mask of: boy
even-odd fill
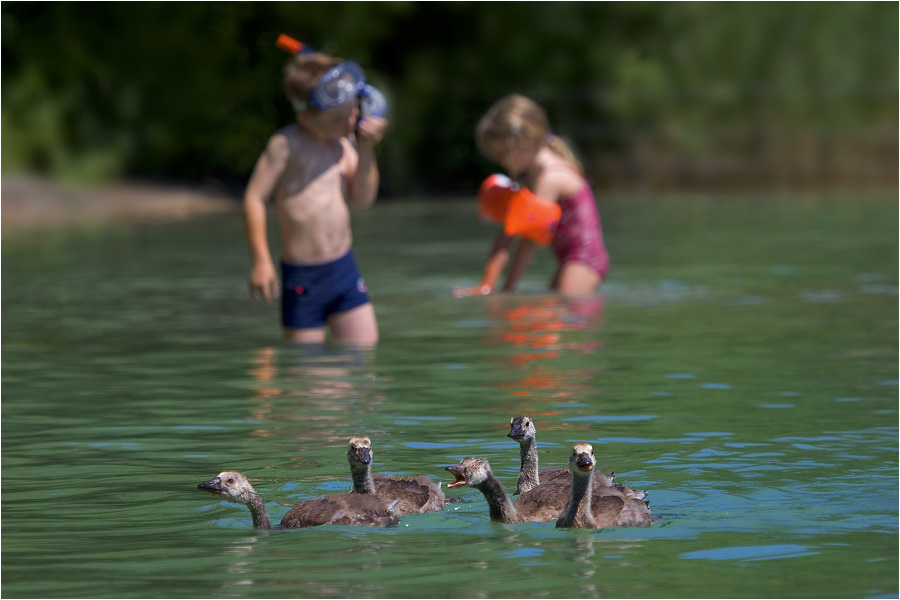
[[[358,65],[319,53],[297,54],[285,69],[285,91],[296,112],[297,122],[277,131],[269,140],[252,173],[244,197],[244,219],[252,260],[249,282],[251,296],[259,295],[269,304],[278,294],[278,283],[266,236],[266,199],[275,196],[282,239],[281,259],[282,263],[281,302],[285,340],[297,343],[324,343],[327,326],[334,341],[360,345],[373,345],[379,340],[376,316],[353,257],[349,205],[367,209],[375,200],[380,176],[374,154],[374,145],[381,140],[388,121],[379,117],[368,117],[358,123],[358,84],[365,79]]]

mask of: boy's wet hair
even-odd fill
[[[315,107],[308,105],[307,100],[311,92],[324,74],[345,60],[320,53],[306,53],[304,54],[296,54],[290,62],[284,67],[284,84],[285,92],[295,109],[299,107],[305,107],[305,110],[316,111]]]

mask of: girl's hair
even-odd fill
[[[538,103],[522,95],[513,94],[500,99],[485,113],[476,126],[476,143],[481,153],[488,158],[497,161],[492,152],[492,147],[499,143],[508,143],[509,140],[530,142],[539,147],[543,145],[568,162],[582,174],[584,174],[583,166],[567,143],[552,132],[546,112]]]
[[[284,83],[285,93],[297,112],[304,110],[316,110],[312,107],[307,105],[307,98],[323,75],[330,69],[345,61],[341,59],[320,53],[310,53],[306,54],[298,54],[284,67]]]

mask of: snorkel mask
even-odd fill
[[[322,111],[344,105],[359,97],[360,93],[366,85],[364,73],[359,65],[351,60],[339,64],[324,73],[308,96],[308,103],[318,110]]]
[[[344,105],[358,97],[360,104],[360,120],[370,116],[384,117],[387,112],[387,101],[381,91],[366,82],[365,73],[355,61],[346,61],[335,66],[322,75],[306,101],[290,99],[295,112],[302,112],[312,107],[320,111]],[[276,41],[276,45],[289,53],[303,53],[314,52],[310,47],[282,33]]]

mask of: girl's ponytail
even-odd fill
[[[583,176],[584,174],[584,169],[582,164],[566,141],[551,132],[545,137],[545,145],[554,153],[561,157],[569,163]]]

